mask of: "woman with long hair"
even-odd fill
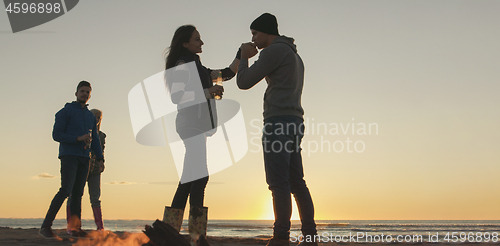
[[[189,225],[189,230],[192,240],[196,240],[201,235],[205,236],[207,227],[207,208],[203,205],[205,189],[208,182],[208,173],[206,155],[206,138],[213,135],[217,126],[216,110],[214,96],[222,96],[223,87],[212,83],[221,75],[223,82],[235,76],[240,59],[239,52],[236,57],[228,67],[223,69],[209,69],[202,65],[198,54],[202,52],[203,42],[199,33],[193,25],[183,25],[176,30],[172,39],[166,59],[166,70],[173,69],[173,79],[167,79],[167,85],[173,103],[177,104],[178,111],[176,119],[176,130],[183,142],[186,150],[182,175],[170,207],[166,206],[163,221],[180,231],[184,212],[188,196],[190,204]],[[183,65],[194,61],[200,81],[193,80],[189,73]],[[204,93],[194,93],[197,91],[201,92],[202,88]]]

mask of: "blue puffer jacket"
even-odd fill
[[[66,103],[64,108],[57,112],[55,116],[55,121],[52,134],[54,140],[60,143],[59,150],[59,157],[68,155],[85,157],[89,158],[90,153],[90,149],[85,149],[85,143],[82,141],[77,141],[78,137],[88,133],[90,128],[92,131],[92,141],[91,148],[94,152],[96,154],[97,160],[103,160],[103,156],[94,114],[88,110],[87,106],[82,107],[80,103],[75,101],[71,103]]]

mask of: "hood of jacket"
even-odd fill
[[[290,37],[284,36],[278,36],[273,40],[272,44],[278,43],[282,43],[287,45],[292,48],[292,50],[296,53],[297,53],[297,49],[295,44],[294,43],[294,39]]]

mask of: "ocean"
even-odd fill
[[[318,235],[323,242],[386,242],[390,241],[409,242],[475,242],[482,241],[499,242],[500,220],[441,220],[437,221],[421,220],[317,220]],[[228,237],[257,238],[271,237],[273,221],[267,220],[209,220],[207,236]],[[150,225],[155,221],[145,220],[105,220],[104,223],[107,230],[116,231],[141,232],[146,224]],[[22,219],[0,218],[0,227],[21,228],[25,229],[32,228],[39,228],[43,219]],[[300,221],[292,221],[290,240],[303,240],[300,236]],[[83,230],[93,230],[95,226],[93,220],[82,220]],[[54,229],[62,229],[66,227],[66,220],[56,219],[53,226]],[[187,234],[187,221],[184,221],[181,232]]]

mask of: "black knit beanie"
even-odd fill
[[[279,36],[277,20],[275,16],[269,13],[264,13],[253,21],[250,26],[250,30],[251,29],[262,32],[267,34]]]

